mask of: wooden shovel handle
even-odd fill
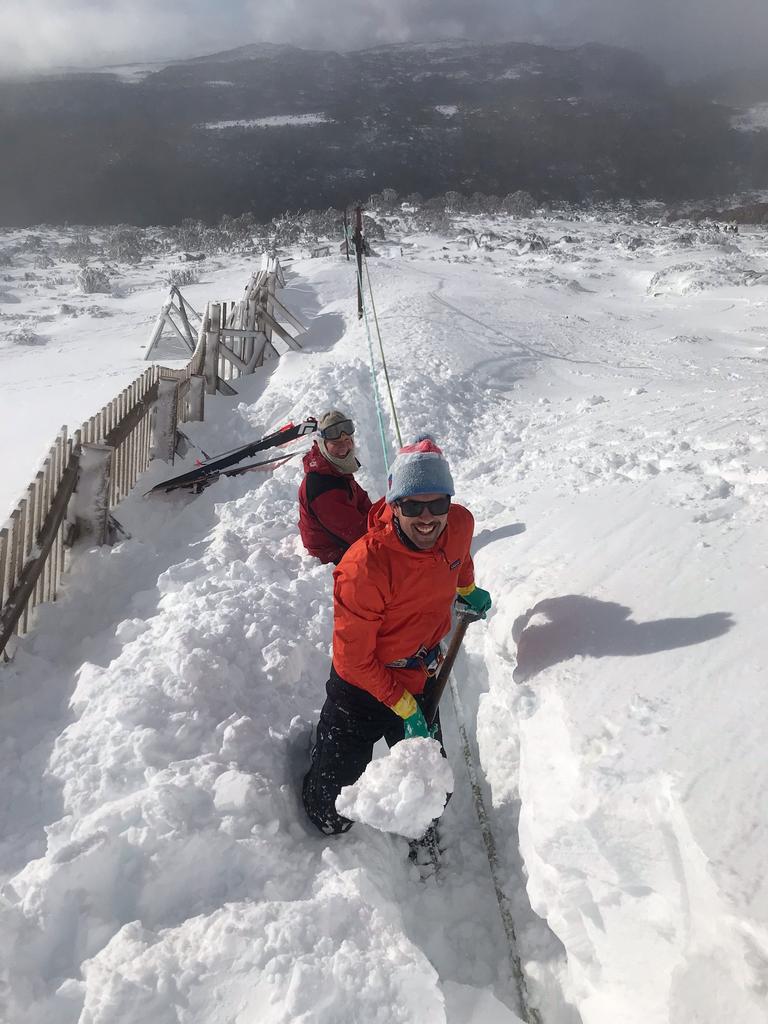
[[[436,678],[435,685],[424,704],[423,712],[428,725],[432,725],[436,717],[440,701],[447,685],[448,680],[468,626],[471,622],[475,621],[480,617],[473,613],[458,612],[458,621],[453,632],[445,657]]]

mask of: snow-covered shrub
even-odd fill
[[[489,215],[498,213],[502,206],[503,201],[496,195],[489,195],[479,192],[474,192],[464,206],[467,212],[472,214]]]
[[[131,264],[136,264],[140,262],[143,256],[148,254],[147,249],[145,234],[141,229],[125,225],[119,225],[106,233],[103,245],[103,250],[106,257],[116,261]]]
[[[100,292],[111,292],[112,288],[109,276],[104,270],[96,267],[83,267],[78,273],[77,278],[77,282],[80,289],[83,293],[88,294]]]
[[[299,243],[302,239],[302,226],[298,219],[287,213],[280,217],[274,218],[272,222],[270,238],[272,247],[293,245]]]
[[[756,269],[741,262],[735,263],[724,258],[706,264],[698,263],[685,263],[664,268],[658,271],[652,276],[647,289],[648,294],[653,296],[662,294],[685,295],[722,287],[741,287],[768,284],[768,275],[762,268]]]
[[[646,244],[645,239],[640,235],[620,231],[615,233],[610,237],[610,241],[615,244],[619,245],[629,251],[635,251]]]
[[[67,278],[61,274],[53,274],[45,278],[43,284],[48,288],[55,289],[61,287],[67,282]]]
[[[165,283],[170,287],[182,287],[196,284],[199,280],[197,272],[191,268],[174,268],[168,273]]]
[[[412,224],[415,230],[440,234],[449,234],[452,229],[452,223],[446,206],[445,197],[435,197],[424,202],[418,210],[414,212]]]
[[[528,217],[532,216],[536,209],[536,205],[532,196],[527,191],[519,190],[511,194],[508,194],[501,203],[501,209],[503,213],[519,217]]]
[[[450,213],[456,212],[463,207],[463,196],[459,192],[452,190],[446,192],[443,198],[443,204],[444,210]]]
[[[253,213],[246,212],[236,217],[226,214],[221,217],[218,227],[218,231],[222,236],[223,248],[229,249],[241,247],[245,242],[249,244],[258,225]]]
[[[342,212],[330,207],[323,211],[311,211],[302,215],[303,220],[307,234],[311,239],[343,237],[343,219]]]
[[[85,266],[88,259],[92,257],[99,251],[99,247],[92,241],[88,233],[83,231],[77,231],[73,236],[71,241],[66,245],[61,248],[61,256],[66,260]]]
[[[408,212],[413,212],[419,209],[424,202],[424,198],[422,194],[418,192],[414,192],[407,195],[400,208]]]
[[[548,247],[548,241],[541,235],[534,231],[529,231],[525,233],[521,253],[545,251]]]
[[[10,340],[12,345],[33,347],[47,345],[48,337],[37,334],[30,326],[21,326],[9,334]]]
[[[383,226],[377,221],[365,215],[363,217],[363,229],[365,236],[369,239],[376,239],[383,240],[385,237],[385,232]]]
[[[171,229],[171,235],[175,244],[182,250],[196,250],[205,248],[204,241],[207,229],[205,224],[202,221],[190,218],[185,218],[179,226]]]

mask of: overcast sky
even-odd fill
[[[0,75],[68,65],[83,66],[190,56],[259,41],[279,42],[320,49],[350,49],[386,43],[450,38],[522,40],[566,46],[592,40],[630,46],[650,54],[667,66],[695,74],[719,67],[765,63],[768,50],[768,0],[269,0],[0,0]]]

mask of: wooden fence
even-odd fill
[[[188,365],[179,371],[153,365],[69,437],[66,426],[60,431],[40,469],[0,533],[0,651],[4,656],[11,637],[28,632],[32,613],[38,604],[56,600],[72,546],[77,537],[89,537],[94,544],[113,540],[117,526],[109,511],[128,494],[153,457],[172,460],[175,442],[176,423],[203,418],[204,379],[200,374],[204,361],[205,335],[201,328],[197,346]]]
[[[201,317],[182,294],[178,286],[174,285],[170,288],[169,296],[162,308],[154,327],[146,352],[145,359],[150,360],[167,326],[171,328],[177,338],[193,353],[195,346],[195,339],[194,324],[199,324]]]
[[[242,299],[236,302],[211,304],[206,314],[208,334],[207,350],[209,361],[206,371],[207,390],[212,394],[214,375],[219,389],[227,393],[227,382],[249,373],[262,366],[265,359],[279,355],[273,340],[278,337],[291,349],[298,350],[302,347],[288,327],[300,334],[306,331],[306,327],[277,299],[276,290],[285,284],[283,269],[275,256],[264,255],[260,270],[251,276]]]
[[[112,543],[121,530],[110,511],[130,492],[152,459],[173,460],[178,438],[178,423],[204,419],[204,394],[235,393],[228,381],[260,367],[269,351],[278,356],[272,340],[277,335],[292,348],[301,348],[284,323],[299,331],[307,330],[275,297],[276,288],[285,283],[278,259],[266,256],[246,288],[244,298],[237,303],[210,303],[203,317],[191,360],[182,370],[153,365],[70,436],[63,426],[36,476],[0,533],[0,656],[7,658],[9,640],[28,631],[33,610],[43,602],[55,601],[69,560],[69,550],[78,538],[87,538],[94,544]]]

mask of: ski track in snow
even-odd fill
[[[433,432],[451,459],[459,499],[474,511],[476,576],[495,598],[489,621],[472,627],[455,668],[480,763],[530,991],[547,1024],[759,1024],[768,987],[767,764],[764,754],[768,467],[765,380],[768,286],[744,270],[765,264],[766,238],[759,231],[729,238],[673,226],[502,220],[469,222],[458,240],[415,236],[369,263],[403,433]],[[330,842],[306,824],[296,795],[329,665],[332,573],[304,555],[296,534],[296,460],[269,475],[221,480],[202,494],[145,501],[139,495],[168,472],[156,464],[117,512],[132,539],[80,557],[57,607],[45,608],[11,664],[2,667],[0,847],[0,1019],[11,1024],[186,1024],[218,1021],[509,1024],[515,1017],[514,987],[450,707],[443,722],[457,788],[442,820],[446,847],[440,881],[420,881],[405,840],[361,826]],[[354,277],[345,261],[295,262],[284,301],[312,325],[304,348],[242,383],[239,400],[209,399],[204,424],[187,425],[192,440],[214,453],[324,407],[347,407],[361,425],[375,423],[364,330],[354,317]],[[358,430],[362,485],[378,497],[386,466],[373,428]],[[0,351],[20,381],[39,372],[38,352]],[[238,295],[246,272],[238,266],[226,283]],[[132,316],[145,319],[151,298],[142,295]]]

